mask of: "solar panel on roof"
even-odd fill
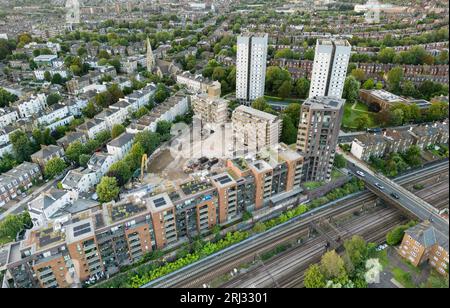
[[[90,226],[89,226],[86,228],[82,229],[75,232],[74,233],[74,237],[78,237],[79,236],[90,232],[91,230]]]
[[[73,231],[74,229],[74,233],[75,232],[90,226],[90,224],[88,223],[84,223],[86,224],[83,224],[79,226],[74,227]]]
[[[154,203],[156,207],[159,207],[167,204],[164,198],[159,198],[155,200],[154,199]]]
[[[218,180],[222,185],[226,184],[230,182],[232,182],[232,181],[228,176],[224,176],[218,179]]]

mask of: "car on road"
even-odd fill
[[[381,190],[385,189],[384,188],[381,184],[377,182],[376,184],[375,182],[375,186],[379,188]]]
[[[400,196],[399,195],[395,193],[391,193],[391,196],[396,199],[398,199],[396,200],[400,199]]]
[[[356,171],[357,175],[362,176],[360,177],[365,177],[365,173],[361,171],[357,170],[359,171]]]

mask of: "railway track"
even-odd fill
[[[227,288],[240,287],[238,288],[255,287],[275,287],[273,286],[285,287],[292,283],[291,278],[297,275],[285,275],[286,272],[291,273],[296,273],[304,271],[314,260],[319,261],[321,257],[326,250],[327,239],[321,236],[310,239],[305,243],[286,253],[274,258],[264,265],[260,265],[256,271],[241,275],[238,279],[233,280],[221,286]],[[382,232],[387,232],[391,226],[395,225],[402,220],[398,211],[388,208],[379,208],[375,212],[353,219],[342,226],[336,230],[332,229],[327,235],[335,239],[340,238],[344,240],[356,234],[358,234],[369,240],[373,238],[374,234],[379,233],[380,225],[384,223],[382,228]]]
[[[348,198],[331,203],[321,208],[313,210],[298,217],[291,221],[273,228],[265,233],[259,234],[190,265],[183,268],[168,275],[155,280],[143,286],[144,288],[151,287],[198,287],[216,277],[220,276],[234,268],[240,264],[249,262],[253,260],[254,256],[270,250],[285,242],[289,241],[304,234],[306,228],[311,222],[330,217],[335,217],[357,211],[365,205],[372,202],[377,198],[371,193],[366,191],[351,196]],[[398,183],[404,185],[414,184],[418,181],[425,180],[442,173],[448,171],[448,164],[439,164],[403,177],[397,180]]]
[[[276,257],[264,265],[254,269],[254,273],[250,272],[242,275],[221,286],[226,288],[267,287],[302,287],[303,283],[304,273],[310,264],[319,262],[324,250],[324,239],[320,242],[315,238],[304,245]],[[367,242],[383,243],[386,233],[395,226],[402,222],[400,212],[394,209],[385,209],[379,213],[371,216],[375,216],[374,221],[365,223],[364,219],[352,220],[337,228],[346,230],[345,234],[339,235],[344,239],[349,237],[353,234],[360,234]],[[425,192],[419,195],[435,206],[437,205],[430,200],[444,200],[448,207],[448,199],[445,201],[445,193],[448,197],[448,183],[441,183],[435,186],[440,188],[433,193]],[[261,278],[255,282],[253,277],[260,275]],[[276,283],[271,283],[270,279],[276,281]],[[347,228],[350,224],[350,229]]]

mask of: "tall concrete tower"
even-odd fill
[[[313,67],[309,97],[322,96],[328,96],[338,98],[342,98],[342,96],[347,70],[351,52],[351,46],[347,40],[318,39],[317,42]]]
[[[236,68],[237,72],[236,77],[236,99],[242,102],[247,103],[264,96],[268,45],[268,34],[249,34],[247,35],[238,36],[237,41],[237,53]]]

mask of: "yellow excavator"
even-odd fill
[[[144,178],[144,170],[146,170],[148,166],[148,156],[149,155],[145,154],[142,156],[141,165],[141,170],[140,181],[142,182]]]

